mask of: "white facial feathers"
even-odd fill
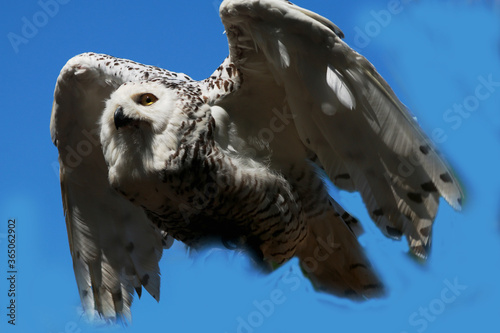
[[[135,121],[147,123],[151,126],[153,133],[159,133],[164,131],[171,118],[176,107],[176,102],[177,98],[175,92],[158,83],[150,82],[129,82],[118,88],[110,97],[106,103],[106,107],[102,117],[102,123],[109,122],[114,123],[114,118],[116,110],[121,106],[124,116]],[[155,96],[157,100],[148,105],[141,104],[141,97],[146,94]]]
[[[164,164],[165,157],[178,147],[178,139],[175,129],[180,126],[180,112],[175,91],[159,83],[142,81],[144,82],[129,82],[119,87],[106,102],[106,106],[101,119],[101,132],[100,137],[105,159],[109,167],[109,177],[111,184],[122,175],[127,173],[134,178],[138,178],[154,170],[161,168]],[[119,111],[122,123],[117,123],[117,115]]]

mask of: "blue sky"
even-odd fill
[[[499,176],[500,104],[500,5],[491,1],[358,1],[349,5],[347,1],[304,0],[295,2],[329,18],[344,30],[347,42],[370,60],[414,113],[421,125],[454,167],[465,187],[467,198],[463,212],[455,212],[442,202],[435,224],[432,256],[424,266],[408,257],[405,242],[395,242],[383,237],[370,220],[358,196],[334,191],[336,198],[364,223],[366,233],[360,240],[390,291],[385,299],[358,304],[315,292],[301,274],[295,259],[268,276],[256,272],[244,254],[220,249],[208,249],[201,253],[189,255],[180,244],[165,252],[161,262],[162,286],[160,304],[146,294],[132,306],[133,322],[127,327],[89,324],[81,316],[63,216],[57,168],[57,151],[50,141],[49,125],[53,91],[58,73],[67,60],[78,53],[89,51],[105,53],[185,73],[200,80],[211,74],[227,55],[227,44],[217,12],[219,1],[194,1],[91,2],[59,0],[57,7],[46,5],[56,0],[3,2],[0,14],[0,48],[3,121],[0,208],[0,331],[68,333],[91,332],[146,332],[151,329],[173,332],[365,332],[369,330],[393,333],[498,331],[500,264],[500,180]],[[7,222],[15,218],[17,226],[17,324],[15,329],[7,324]]]

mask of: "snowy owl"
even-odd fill
[[[359,223],[329,196],[325,182],[328,177],[339,189],[359,192],[372,219],[384,234],[395,240],[406,236],[411,254],[426,259],[430,247],[432,226],[441,196],[455,209],[460,209],[463,195],[456,178],[409,112],[370,63],[342,41],[343,32],[327,19],[284,0],[226,0],[221,3],[220,14],[229,42],[229,56],[207,80],[196,81],[185,75],[102,54],[86,53],[70,59],[60,72],[55,90],[51,122],[51,136],[59,152],[61,188],[70,247],[79,292],[84,309],[109,319],[130,318],[130,308],[134,292],[141,296],[142,286],[158,301],[160,293],[159,260],[163,251],[176,239],[194,248],[215,240],[247,251],[262,265],[272,267],[296,256],[307,275],[319,290],[354,299],[364,299],[382,294],[384,287],[372,269],[357,239],[361,229]],[[411,170],[402,166],[405,161],[412,166]]]

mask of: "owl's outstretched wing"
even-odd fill
[[[135,290],[140,297],[142,285],[155,299],[159,299],[160,280],[158,263],[164,247],[171,245],[171,238],[154,228],[141,208],[135,206],[115,192],[108,184],[108,173],[100,143],[100,119],[106,100],[123,82],[143,80],[152,76],[162,76],[169,77],[170,73],[155,67],[146,66],[130,61],[93,53],[85,53],[70,59],[61,71],[56,84],[50,128],[52,140],[59,150],[60,174],[62,196],[70,247],[77,284],[84,310],[92,317],[95,312],[107,319],[115,320],[121,317],[130,320],[130,307]]]
[[[230,61],[238,71],[242,85],[237,97],[250,105],[239,107],[271,113],[271,109],[285,99],[293,115],[297,134],[303,144],[317,155],[320,163],[332,181],[342,189],[360,192],[372,218],[387,236],[397,239],[406,234],[412,253],[426,258],[431,241],[432,224],[436,214],[440,195],[455,209],[460,209],[463,195],[459,184],[448,166],[393,91],[370,63],[341,40],[341,30],[326,19],[283,0],[224,0],[219,9],[227,34],[230,51]],[[290,147],[273,147],[275,152],[290,151]],[[240,115],[251,120],[254,114]]]

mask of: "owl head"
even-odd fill
[[[123,184],[125,178],[129,180],[142,180],[164,168],[166,160],[171,153],[175,151],[178,145],[178,131],[183,119],[175,90],[167,87],[158,81],[142,81],[140,82],[127,82],[114,91],[106,102],[104,111],[101,118],[101,130],[100,137],[104,155],[109,171],[109,180],[111,185],[117,187]]]

